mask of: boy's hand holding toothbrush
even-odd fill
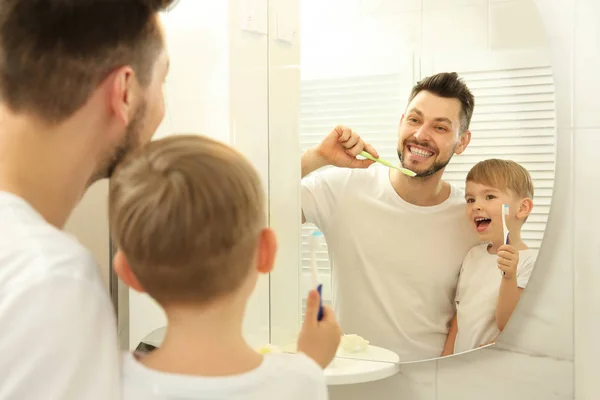
[[[516,277],[517,273],[517,267],[519,259],[519,252],[515,247],[509,244],[510,235],[510,231],[514,229],[512,221],[510,217],[509,208],[507,204],[502,205],[503,229],[503,240],[504,244],[498,248],[497,254],[498,258],[498,268],[502,271],[502,278],[510,280]]]
[[[331,363],[337,351],[341,339],[342,333],[341,329],[336,320],[333,309],[325,305],[321,305],[320,296],[317,290],[311,290],[307,299],[306,316],[299,335],[297,348],[299,352],[303,352],[319,364],[324,369]],[[322,319],[318,319],[320,308],[322,313]]]
[[[514,247],[508,244],[507,244],[500,247],[497,252],[498,260],[498,267],[503,273],[503,278],[510,280],[517,276],[517,267],[519,259],[519,254],[518,250]]]

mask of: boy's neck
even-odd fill
[[[212,305],[202,308],[174,308],[166,309],[168,324],[164,340],[160,347],[144,358],[142,362],[148,367],[159,371],[178,374],[202,376],[224,376],[241,374],[256,369],[262,362],[263,358],[247,344],[243,336],[242,329],[244,306],[229,304]]]

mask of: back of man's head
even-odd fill
[[[257,172],[248,160],[231,147],[203,136],[177,135],[152,142],[135,155],[127,159],[117,170],[111,181],[110,196],[110,225],[116,244],[124,255],[136,279],[146,292],[164,306],[175,304],[205,304],[220,297],[231,294],[241,287],[248,277],[255,261],[261,233],[266,226],[266,215],[264,194]]]
[[[132,67],[140,84],[144,86],[149,84],[154,64],[164,45],[157,14],[173,4],[176,0],[0,0],[0,101],[14,113],[27,113],[50,123],[58,123],[70,116],[83,105],[99,84],[116,68],[127,65]]]

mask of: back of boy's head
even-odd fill
[[[467,176],[466,181],[485,185],[504,192],[510,191],[511,194],[520,198],[528,198],[533,199],[534,193],[534,188],[531,176],[527,170],[519,164],[511,160],[493,159],[487,159],[476,164],[469,172]]]
[[[110,182],[110,221],[112,234],[119,249],[125,256],[136,278],[147,293],[160,303],[205,303],[236,291],[247,278],[253,264],[260,234],[266,223],[265,201],[262,186],[256,171],[247,159],[231,147],[205,137],[193,135],[176,135],[150,143],[122,164]]]

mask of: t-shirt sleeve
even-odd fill
[[[525,255],[519,255],[519,262],[517,268],[517,286],[524,289],[527,285],[535,265],[536,259],[536,255],[530,254]]]
[[[469,268],[469,266],[473,249],[472,247],[467,253],[464,259],[459,272],[457,285],[455,293],[455,297],[454,301],[455,305],[459,303],[460,303],[461,297],[461,284],[463,279],[464,273],[465,270]]]
[[[313,359],[302,353],[294,355],[299,358],[302,372],[299,376],[304,376],[305,380],[302,385],[304,388],[307,395],[306,399],[324,400],[328,400],[328,391],[324,371]]]
[[[2,381],[0,388],[0,400],[17,399],[56,399],[67,400],[94,399],[102,400],[119,398],[119,359],[115,323],[107,309],[107,298],[103,298],[100,288],[88,281],[62,275],[47,277],[9,294],[0,300],[0,324],[2,331],[0,338],[0,374]]]
[[[342,168],[331,167],[323,170],[314,172],[302,179],[301,186],[301,207],[307,223],[312,223],[322,230],[326,229],[326,225],[335,213],[351,170]]]

